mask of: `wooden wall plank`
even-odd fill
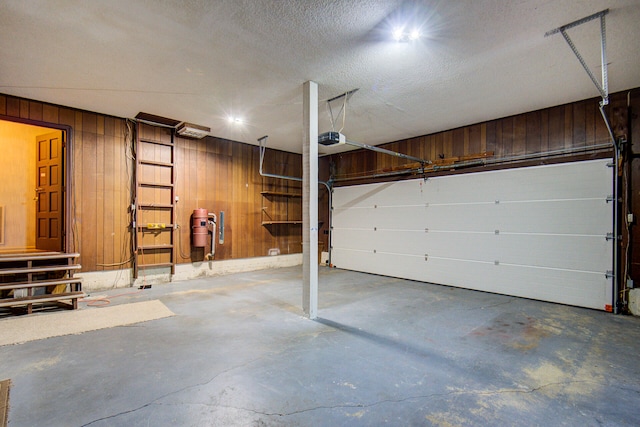
[[[565,136],[564,115],[564,107],[560,106],[561,107],[555,107],[548,110],[548,150],[553,151],[564,148],[565,141],[564,134]]]
[[[12,97],[7,97],[6,104],[6,115],[18,118],[19,116],[20,118],[20,101],[18,98]]]
[[[540,110],[535,112],[529,113],[526,116],[526,124],[525,147],[525,153],[530,154],[537,153],[541,152],[541,135],[542,131],[541,122],[541,114]]]
[[[486,124],[486,144],[483,151],[492,152],[496,153],[497,139],[497,121],[493,120]]]
[[[514,155],[514,144],[515,130],[514,125],[515,121],[514,117],[510,117],[501,120],[501,128],[502,156],[506,157]]]
[[[571,105],[567,105],[569,106],[564,106],[564,148],[567,149],[572,147],[573,141],[573,109]]]
[[[28,102],[29,108],[29,119],[32,120],[43,121],[43,107],[42,103],[33,101]]]
[[[526,124],[526,115],[522,114],[514,117],[513,142],[513,155],[521,155],[526,153],[526,133],[527,129]]]
[[[20,118],[27,119],[29,119],[30,115],[30,103],[29,101],[24,99],[19,99],[19,104]]]
[[[542,110],[540,114],[540,152],[545,152],[549,151],[549,110]]]
[[[43,111],[42,120],[49,123],[53,123],[58,124],[59,122],[59,109],[57,106],[53,106],[48,104],[44,104],[43,107]]]
[[[83,211],[82,207],[83,199],[82,195],[83,189],[83,159],[84,145],[81,133],[73,132],[73,139],[71,142],[73,145],[73,156],[74,170],[70,172],[73,176],[71,193],[72,201],[71,205],[72,239],[72,250],[81,254],[78,261],[83,267],[84,271],[91,271],[84,265],[84,259],[87,258],[91,248],[84,248],[81,230],[81,226],[83,218]],[[66,110],[61,115],[61,119],[68,120],[70,111]],[[74,117],[76,114],[70,114]]]
[[[119,202],[119,198],[115,193],[116,179],[110,179],[110,177],[116,178],[120,175],[115,175],[116,163],[113,137],[98,134],[98,143],[102,139],[103,164],[102,169],[103,205],[102,225],[103,245],[103,264],[112,265],[116,260],[114,250],[116,243],[116,229],[115,212],[121,213],[121,207]],[[111,269],[111,267],[107,267],[104,269]]]
[[[465,127],[464,129],[463,127],[463,146],[462,155],[465,156],[469,154],[470,152],[470,129],[469,127]]]
[[[596,121],[600,115],[598,111],[597,107],[595,103],[585,103],[585,142],[589,142],[589,145],[593,145],[596,140]]]
[[[107,262],[104,257],[106,244],[105,233],[105,217],[107,213],[104,208],[111,210],[111,206],[108,206],[105,202],[106,197],[105,192],[104,167],[105,169],[104,137],[93,132],[90,134],[94,135],[96,144],[95,153],[96,157],[95,162],[95,196],[96,216],[95,220],[96,240],[96,269],[103,270],[101,266]]]
[[[224,231],[225,235],[224,246],[225,250],[224,253],[225,259],[229,259],[233,257],[233,251],[235,235],[233,223],[229,224],[229,218],[232,218],[234,214],[232,200],[233,195],[232,164],[232,144],[228,144],[225,157],[223,157],[229,161],[224,161],[221,165],[221,177],[220,181],[223,186],[223,191],[220,191],[221,208],[219,209],[225,211],[225,218]]]
[[[482,125],[478,124],[478,125],[469,126],[469,141],[467,150],[465,155],[470,155],[477,154],[481,152],[482,129]]]
[[[75,131],[79,133],[83,131],[83,115],[82,111],[74,111],[74,117],[75,115],[74,123],[74,127]]]
[[[184,178],[187,168],[176,168],[175,194],[178,198],[176,205],[175,225],[178,227],[175,232],[175,236],[177,248],[176,255],[176,262],[179,263],[185,262],[189,258],[189,254],[181,255],[185,253],[184,246],[185,232],[187,228],[185,216],[186,211],[185,204],[186,200],[184,194]],[[184,139],[176,136],[175,145],[175,161],[176,165],[185,164],[185,148]]]
[[[97,114],[96,119],[96,133],[99,135],[105,135],[105,117]]]
[[[122,221],[125,215],[122,213],[127,211],[126,204],[122,204],[124,189],[122,185],[123,181],[123,177],[127,173],[123,173],[121,168],[125,146],[124,139],[121,144],[122,150],[118,150],[118,145],[114,136],[106,134],[106,128],[107,118],[105,118],[105,139],[108,143],[107,157],[111,156],[111,163],[107,158],[105,161],[105,176],[113,204],[111,211],[111,229],[105,227],[105,233],[110,234],[112,245],[111,252],[107,258],[114,264],[123,262],[128,258],[128,254],[122,254],[122,248],[124,233]],[[123,265],[112,266],[111,270],[123,268]],[[114,179],[109,179],[109,177],[114,177]]]
[[[97,161],[97,139],[95,134],[79,132],[79,136],[83,142],[81,163],[81,168],[82,192],[78,194],[81,200],[79,206],[82,212],[82,219],[80,226],[81,243],[84,250],[83,255],[82,266],[90,271],[96,271],[97,254],[98,250],[96,229],[98,209],[97,200]]]
[[[75,127],[75,113],[72,109],[66,108],[59,108],[59,123],[63,125],[70,126],[73,128],[74,137],[74,141],[77,139],[81,139],[80,136],[74,135],[80,131]]]
[[[596,121],[596,136],[595,138],[597,142],[602,143],[610,143],[611,139],[608,130],[600,112],[598,108],[597,112],[598,117]]]
[[[572,125],[572,132],[573,136],[572,141],[572,147],[584,147],[586,144],[586,117],[585,102],[578,102],[573,104]]]

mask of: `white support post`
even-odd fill
[[[315,319],[317,315],[318,297],[318,260],[317,256],[318,246],[318,135],[318,87],[316,82],[308,81],[303,84],[303,186],[302,191],[303,199],[303,309],[305,314],[311,319]]]

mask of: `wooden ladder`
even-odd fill
[[[145,269],[170,269],[170,275],[175,274],[175,176],[175,158],[174,129],[137,122],[135,186],[135,202],[133,210],[135,237],[134,266],[134,278],[138,278],[139,271]]]

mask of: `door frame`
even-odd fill
[[[63,233],[64,233],[62,253],[71,253],[73,245],[72,230],[72,207],[73,181],[72,177],[74,168],[73,159],[73,130],[72,126],[36,120],[19,118],[12,116],[0,115],[0,120],[28,125],[43,127],[62,131],[65,144],[63,159],[64,165],[63,173],[64,191]]]

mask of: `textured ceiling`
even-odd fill
[[[302,83],[311,79],[319,84],[320,133],[331,129],[326,100],[355,88],[360,88],[349,100],[343,132],[349,140],[374,145],[596,96],[598,92],[560,34],[544,38],[547,31],[608,8],[606,17],[609,90],[615,92],[640,86],[640,0],[453,0],[403,2],[398,0],[120,0],[98,1],[56,0],[2,0],[0,8],[0,92],[122,117],[133,117],[140,111],[208,126],[214,136],[255,144],[258,137],[269,134],[268,146],[300,153],[302,133]],[[568,31],[596,75],[600,74],[599,21],[595,20]],[[422,26],[425,36],[416,42],[398,43],[387,39],[391,24],[406,16]],[[244,118],[244,124],[228,123],[229,115]],[[341,106],[332,104],[335,115]],[[342,127],[341,117],[335,128]]]

